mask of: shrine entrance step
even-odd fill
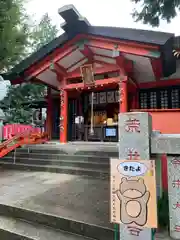
[[[87,176],[104,179],[108,179],[110,170],[109,159],[112,157],[118,157],[118,153],[116,149],[117,145],[97,144],[83,144],[69,143],[64,145],[60,144],[28,145],[18,149],[15,151],[10,153],[5,157],[0,159],[0,166],[6,169],[26,170],[46,172],[53,172]]]

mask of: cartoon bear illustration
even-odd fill
[[[129,180],[126,178],[122,178],[121,181],[120,185],[119,190],[115,191],[120,201],[120,216],[121,222],[125,224],[129,224],[134,223],[140,226],[144,226],[146,224],[147,220],[147,204],[149,200],[150,196],[150,192],[148,191],[147,191],[146,187],[142,178],[140,178],[137,180]]]

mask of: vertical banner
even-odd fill
[[[81,73],[82,78],[84,85],[89,86],[93,86],[95,83],[94,77],[93,68],[92,64],[88,64],[80,67]]]
[[[133,180],[131,176],[124,176],[121,171],[121,176],[117,168],[113,185],[118,188],[114,191],[121,191],[121,185],[124,181],[124,184],[129,185],[129,180],[135,181],[133,184],[138,188],[140,184],[141,191],[137,191],[136,195],[141,194],[143,189],[145,196],[143,203],[147,208],[154,206],[153,217],[149,217],[144,225],[144,219],[141,218],[137,221],[132,222],[132,218],[136,219],[135,218],[136,214],[142,211],[142,209],[136,201],[131,203],[128,207],[128,211],[136,207],[135,212],[132,212],[132,216],[126,220],[126,218],[122,221],[120,218],[120,212],[119,215],[119,219],[117,216],[117,221],[122,222],[120,225],[120,240],[153,240],[152,230],[149,226],[157,227],[157,209],[156,200],[154,197],[156,198],[155,181],[154,162],[149,160],[150,158],[150,150],[151,142],[150,144],[152,129],[152,118],[148,113],[138,112],[128,113],[119,113],[119,159],[122,159],[124,163],[124,167],[133,170],[139,170],[138,166],[144,166],[143,169],[147,168],[145,175],[138,176],[134,176]],[[117,194],[113,194],[113,198],[116,199],[116,209],[118,209],[117,203],[119,206],[119,211],[121,207],[119,199]],[[132,229],[129,229],[129,222],[134,225],[137,231],[132,231]],[[153,181],[150,186],[149,180],[148,173],[150,176],[153,172],[153,178],[151,175]],[[132,163],[135,161],[137,163],[128,165],[126,162],[127,160]],[[118,171],[119,177],[118,184],[116,181],[117,173]],[[150,162],[147,164],[140,161],[147,160]],[[112,171],[115,171],[113,166],[112,164]],[[150,174],[149,166],[152,171]],[[152,197],[149,196],[152,191]],[[131,171],[126,171],[130,174]],[[141,208],[141,211],[137,210]],[[118,162],[119,167],[120,162]],[[148,213],[147,211],[144,212]]]

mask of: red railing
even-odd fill
[[[28,144],[36,144],[45,143],[48,139],[48,134],[46,133],[37,133],[32,131],[34,130],[28,130],[21,133],[14,135],[16,136],[11,136],[11,138],[5,141],[1,144],[0,145],[0,158],[4,156],[15,149],[21,146]]]
[[[34,132],[39,133],[41,132],[41,129],[39,128],[34,128],[34,127],[30,125],[16,124],[8,124],[4,126],[3,127],[3,139],[9,139],[13,137],[11,136],[19,135],[17,134],[23,133],[27,131],[31,131],[30,130]]]

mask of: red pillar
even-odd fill
[[[119,85],[120,99],[120,111],[121,113],[128,112],[128,96],[127,81],[127,77],[125,76],[124,75],[124,79],[122,79]]]
[[[168,173],[167,164],[168,166],[167,160],[167,156],[166,154],[162,154],[161,159],[161,169],[162,183],[162,187],[164,191],[167,191],[168,189]]]
[[[66,143],[67,141],[67,128],[68,112],[68,95],[67,90],[66,90],[62,88],[60,91],[60,142],[62,143]]]

